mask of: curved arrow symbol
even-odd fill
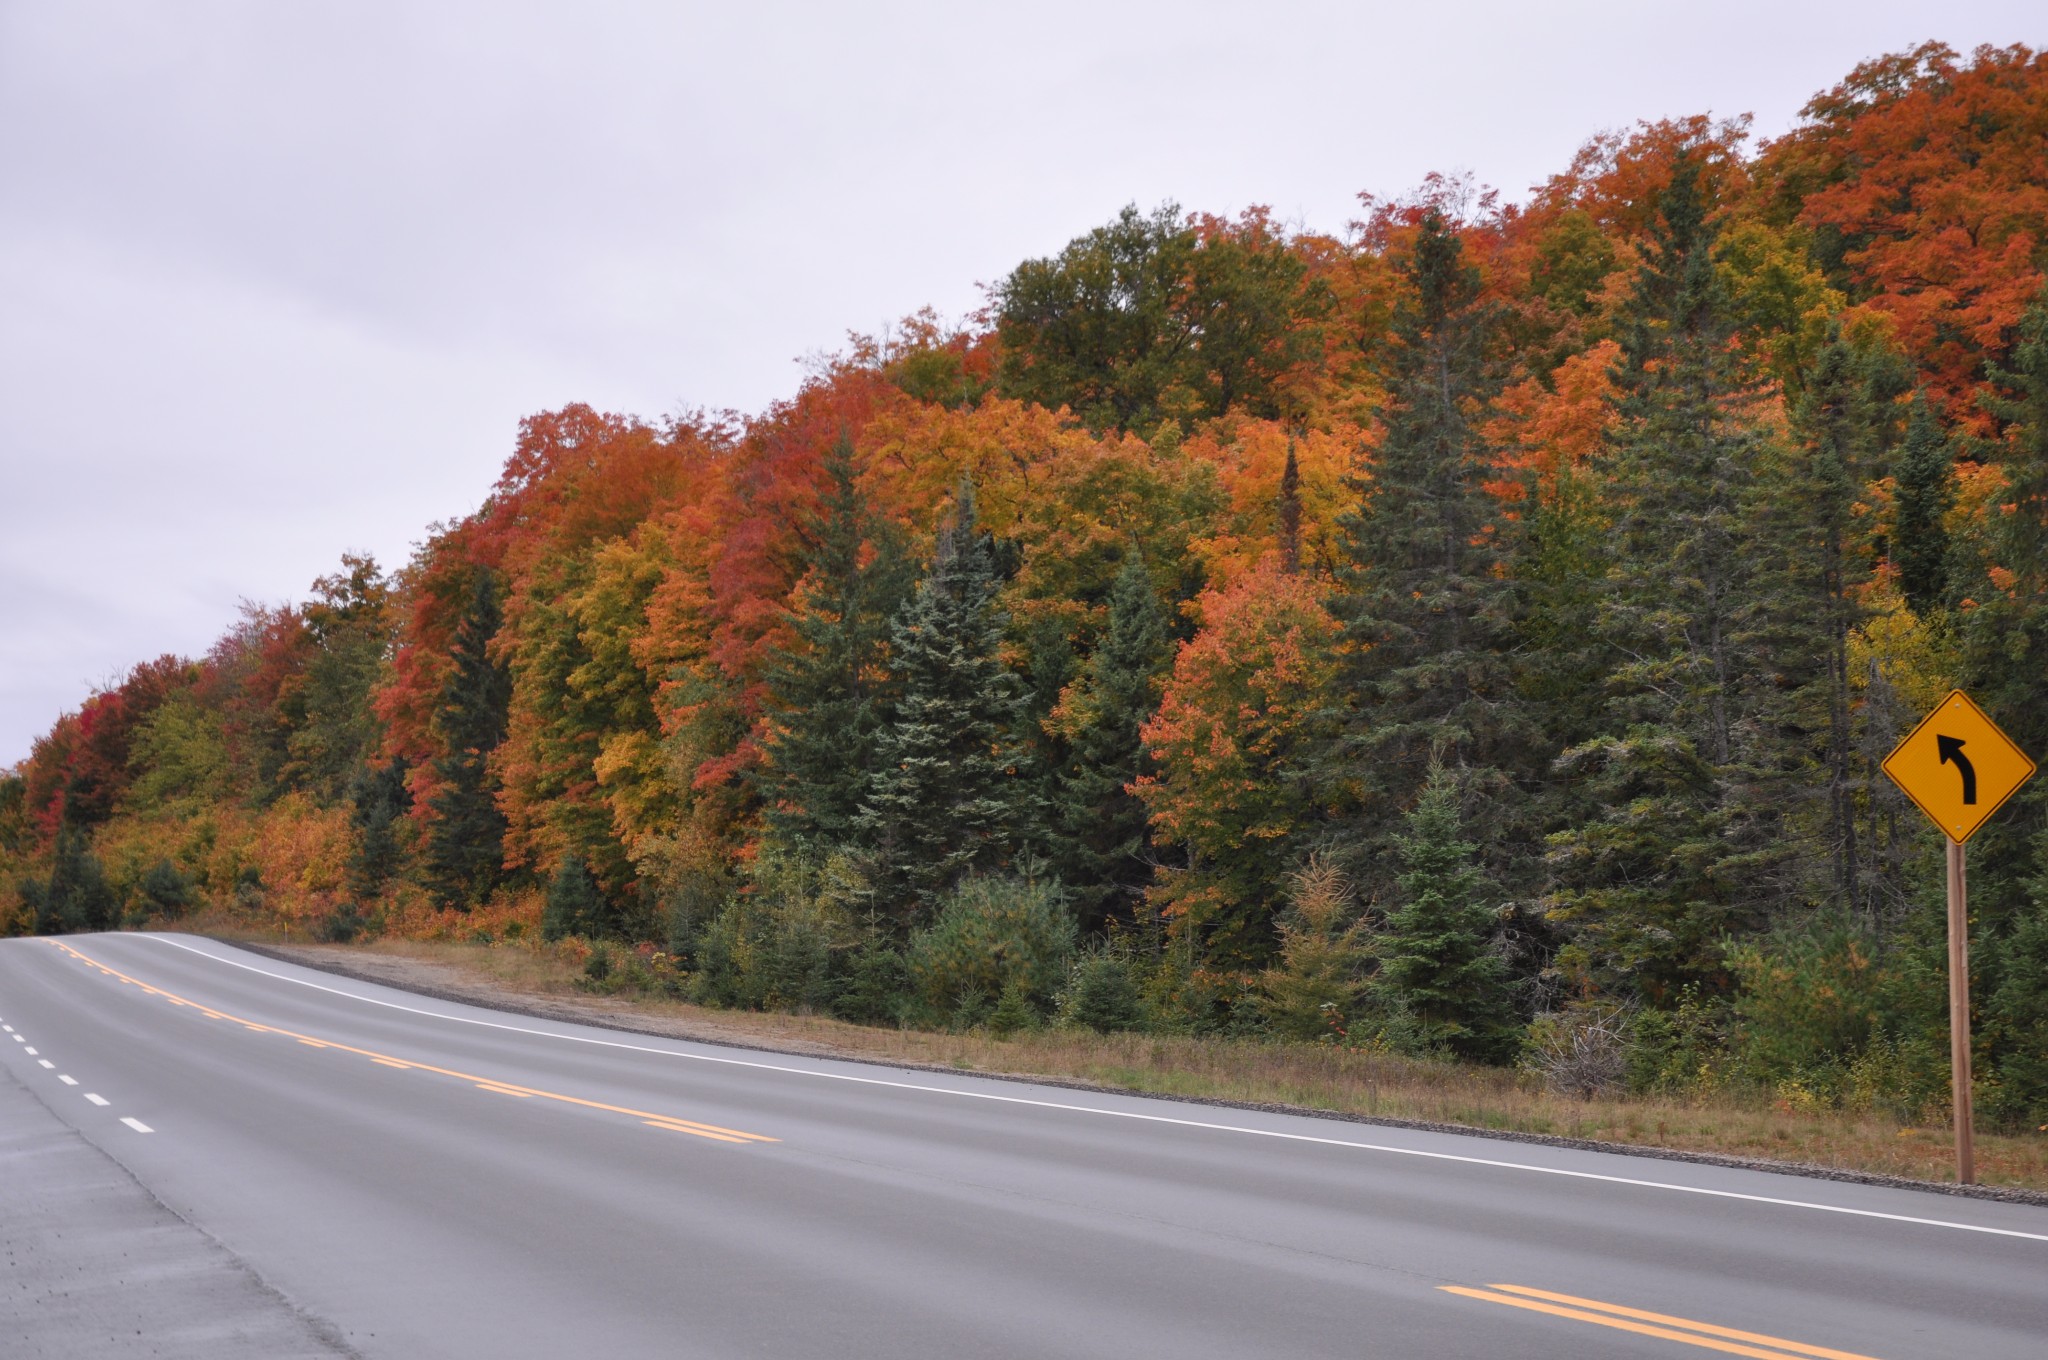
[[[1936,734],[1940,765],[1953,763],[1958,767],[1962,780],[1964,805],[1975,805],[1977,801],[1977,779],[1973,764],[1963,753],[1964,739]]]

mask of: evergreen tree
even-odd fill
[[[411,805],[406,783],[406,765],[402,759],[394,759],[381,766],[366,766],[352,783],[350,794],[353,841],[346,869],[349,889],[359,900],[373,899],[399,868],[403,852],[396,829]]]
[[[604,938],[614,933],[613,913],[588,867],[579,856],[570,855],[564,858],[549,885],[545,900],[542,919],[542,938],[552,941],[576,934],[591,939]]]
[[[1998,451],[2005,484],[1965,573],[1960,571],[1953,588],[1961,598],[1957,631],[1962,650],[1962,683],[2023,751],[2038,758],[2048,747],[2048,706],[2041,703],[2041,676],[2048,675],[2048,288],[2023,316],[2009,363],[1992,374],[2001,392],[1985,403],[2006,426]],[[1973,968],[1976,994],[1988,998],[1979,1030],[1989,1050],[1985,1067],[2021,1084],[1999,1096],[2006,1118],[2048,1107],[2048,1065],[2039,1060],[2038,1044],[2048,1025],[2035,988],[2048,969],[2048,779],[2029,780],[1969,846]]]
[[[1572,932],[1561,962],[1584,983],[1665,998],[1717,969],[1722,937],[1759,926],[1783,885],[1774,861],[1777,836],[1747,740],[1757,734],[1739,707],[1744,680],[1760,662],[1742,643],[1755,583],[1744,515],[1763,441],[1744,416],[1756,397],[1728,343],[1730,324],[1713,262],[1714,232],[1696,158],[1685,156],[1674,165],[1630,307],[1620,419],[1610,439],[1612,563],[1597,608],[1594,631],[1611,661],[1604,683],[1609,699],[1603,733],[1560,755],[1556,773],[1581,782],[1595,804],[1580,824],[1551,836],[1549,914]]]
[[[1463,1058],[1497,1063],[1512,1056],[1516,1024],[1507,965],[1490,944],[1498,923],[1497,894],[1476,861],[1476,846],[1462,838],[1456,781],[1442,765],[1433,768],[1395,846],[1402,869],[1398,882],[1400,905],[1389,914],[1378,942],[1381,962],[1374,989],[1411,1027],[1412,1039],[1428,1048],[1443,1047]]]
[[[1171,652],[1166,620],[1140,549],[1132,544],[1111,589],[1108,629],[1088,663],[1085,687],[1073,705],[1080,720],[1069,765],[1060,775],[1054,797],[1061,837],[1055,852],[1062,875],[1085,925],[1098,925],[1105,917],[1129,921],[1152,876],[1150,825],[1143,803],[1127,789],[1148,768],[1139,731],[1158,706],[1161,674]]]
[[[1506,574],[1497,502],[1483,487],[1493,472],[1492,459],[1469,415],[1496,390],[1485,352],[1491,315],[1479,300],[1479,272],[1464,260],[1460,238],[1435,211],[1423,220],[1406,270],[1415,294],[1397,313],[1384,433],[1360,507],[1342,521],[1343,592],[1332,605],[1344,628],[1339,692],[1352,704],[1324,774],[1356,797],[1359,813],[1346,828],[1341,852],[1367,889],[1385,885],[1373,865],[1397,809],[1412,801],[1435,752],[1454,766],[1492,770],[1509,765],[1518,720],[1513,702],[1514,584]],[[1498,793],[1498,779],[1473,778],[1473,786]]]
[[[872,513],[859,489],[852,441],[843,434],[823,461],[830,485],[818,512],[804,523],[804,571],[788,618],[796,645],[771,657],[764,674],[774,712],[763,745],[768,760],[755,779],[766,823],[781,843],[810,845],[821,854],[852,843],[863,797],[876,766],[876,742],[888,713],[887,654],[890,621],[908,593],[908,565],[894,526]]]
[[[485,899],[502,879],[506,820],[497,803],[497,783],[490,770],[489,757],[506,736],[512,681],[508,668],[490,656],[490,645],[503,620],[494,574],[479,568],[475,573],[470,603],[459,625],[451,654],[454,664],[436,716],[436,727],[446,749],[432,764],[439,788],[428,804],[434,814],[426,832],[426,874],[436,902],[444,907],[465,910]]]
[[[193,881],[168,859],[158,859],[146,873],[138,886],[137,907],[143,916],[154,915],[173,919],[184,914],[196,904],[197,898]]]
[[[1950,575],[1951,542],[1945,519],[1955,499],[1954,456],[1936,415],[1923,390],[1915,395],[1903,445],[1898,458],[1890,552],[1902,592],[1915,613],[1924,617],[1951,604]]]
[[[892,720],[878,735],[877,761],[858,823],[873,856],[873,884],[882,909],[905,927],[970,871],[1000,868],[1027,839],[1035,818],[1018,730],[1026,702],[1022,687],[998,654],[1006,618],[994,602],[997,584],[989,542],[977,525],[972,487],[964,478],[958,490],[953,523],[940,534],[933,566],[893,623],[890,674],[902,693]]]
[[[60,827],[56,841],[52,869],[38,906],[37,933],[44,934],[112,930],[119,922],[119,904],[98,857],[91,852],[87,830],[66,818]]]
[[[1804,848],[1803,865],[1788,861],[1788,892],[1804,879],[1812,896],[1846,910],[1869,908],[1868,853],[1857,813],[1868,801],[1859,747],[1850,654],[1851,638],[1870,615],[1863,601],[1874,564],[1874,550],[1859,503],[1881,463],[1895,366],[1882,351],[1857,349],[1837,331],[1816,358],[1794,413],[1795,446],[1765,446],[1744,518],[1748,552],[1757,564],[1748,574],[1747,599],[1729,623],[1736,649],[1755,659],[1744,667],[1742,706],[1750,716],[1752,796],[1769,798],[1789,844]]]

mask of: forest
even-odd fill
[[[236,928],[339,943],[388,936],[574,951],[589,968],[708,1006],[828,1013],[856,1023],[1006,1031],[1056,1024],[1341,1045],[1574,1073],[1591,1087],[1665,1093],[1734,1086],[1938,1113],[1949,1103],[1941,839],[1878,764],[1936,699],[1961,686],[2036,760],[2048,748],[2048,59],[2022,46],[1958,53],[1934,43],[1860,65],[1776,140],[1706,115],[1599,134],[1519,204],[1453,175],[1361,205],[1343,232],[1140,205],[990,285],[983,310],[954,324],[926,310],[813,364],[797,392],[760,413],[638,418],[575,405],[530,416],[475,513],[434,527],[404,564],[347,555],[296,604],[249,604],[204,656],[149,659],[64,713],[0,782],[0,935],[130,928]],[[1969,846],[1979,1115],[2006,1130],[2048,1129],[2048,778],[2027,786]]]

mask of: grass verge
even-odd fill
[[[1878,1114],[1798,1111],[1765,1099],[1620,1097],[1580,1100],[1554,1094],[1527,1073],[1415,1060],[1371,1051],[1247,1040],[1042,1029],[1008,1037],[863,1027],[827,1017],[715,1010],[647,994],[590,992],[573,952],[506,945],[380,939],[363,946],[307,945],[251,933],[221,930],[220,935],[273,945],[309,962],[327,962],[385,980],[515,1005],[525,1002],[687,1037],[976,1072],[1083,1082],[1129,1092],[1222,1100],[1774,1161],[1938,1182],[1953,1179],[1952,1145],[1948,1128],[1909,1126]],[[1987,1185],[2048,1192],[2048,1136],[1979,1134],[1976,1147],[1979,1180]]]

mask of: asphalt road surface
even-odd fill
[[[2039,1360],[2048,1353],[2048,1209],[1728,1169],[704,1046],[511,1016],[324,975],[191,937],[122,935],[0,941],[0,1354],[438,1357],[1175,1357],[1283,1358],[1799,1356],[1817,1360]]]

